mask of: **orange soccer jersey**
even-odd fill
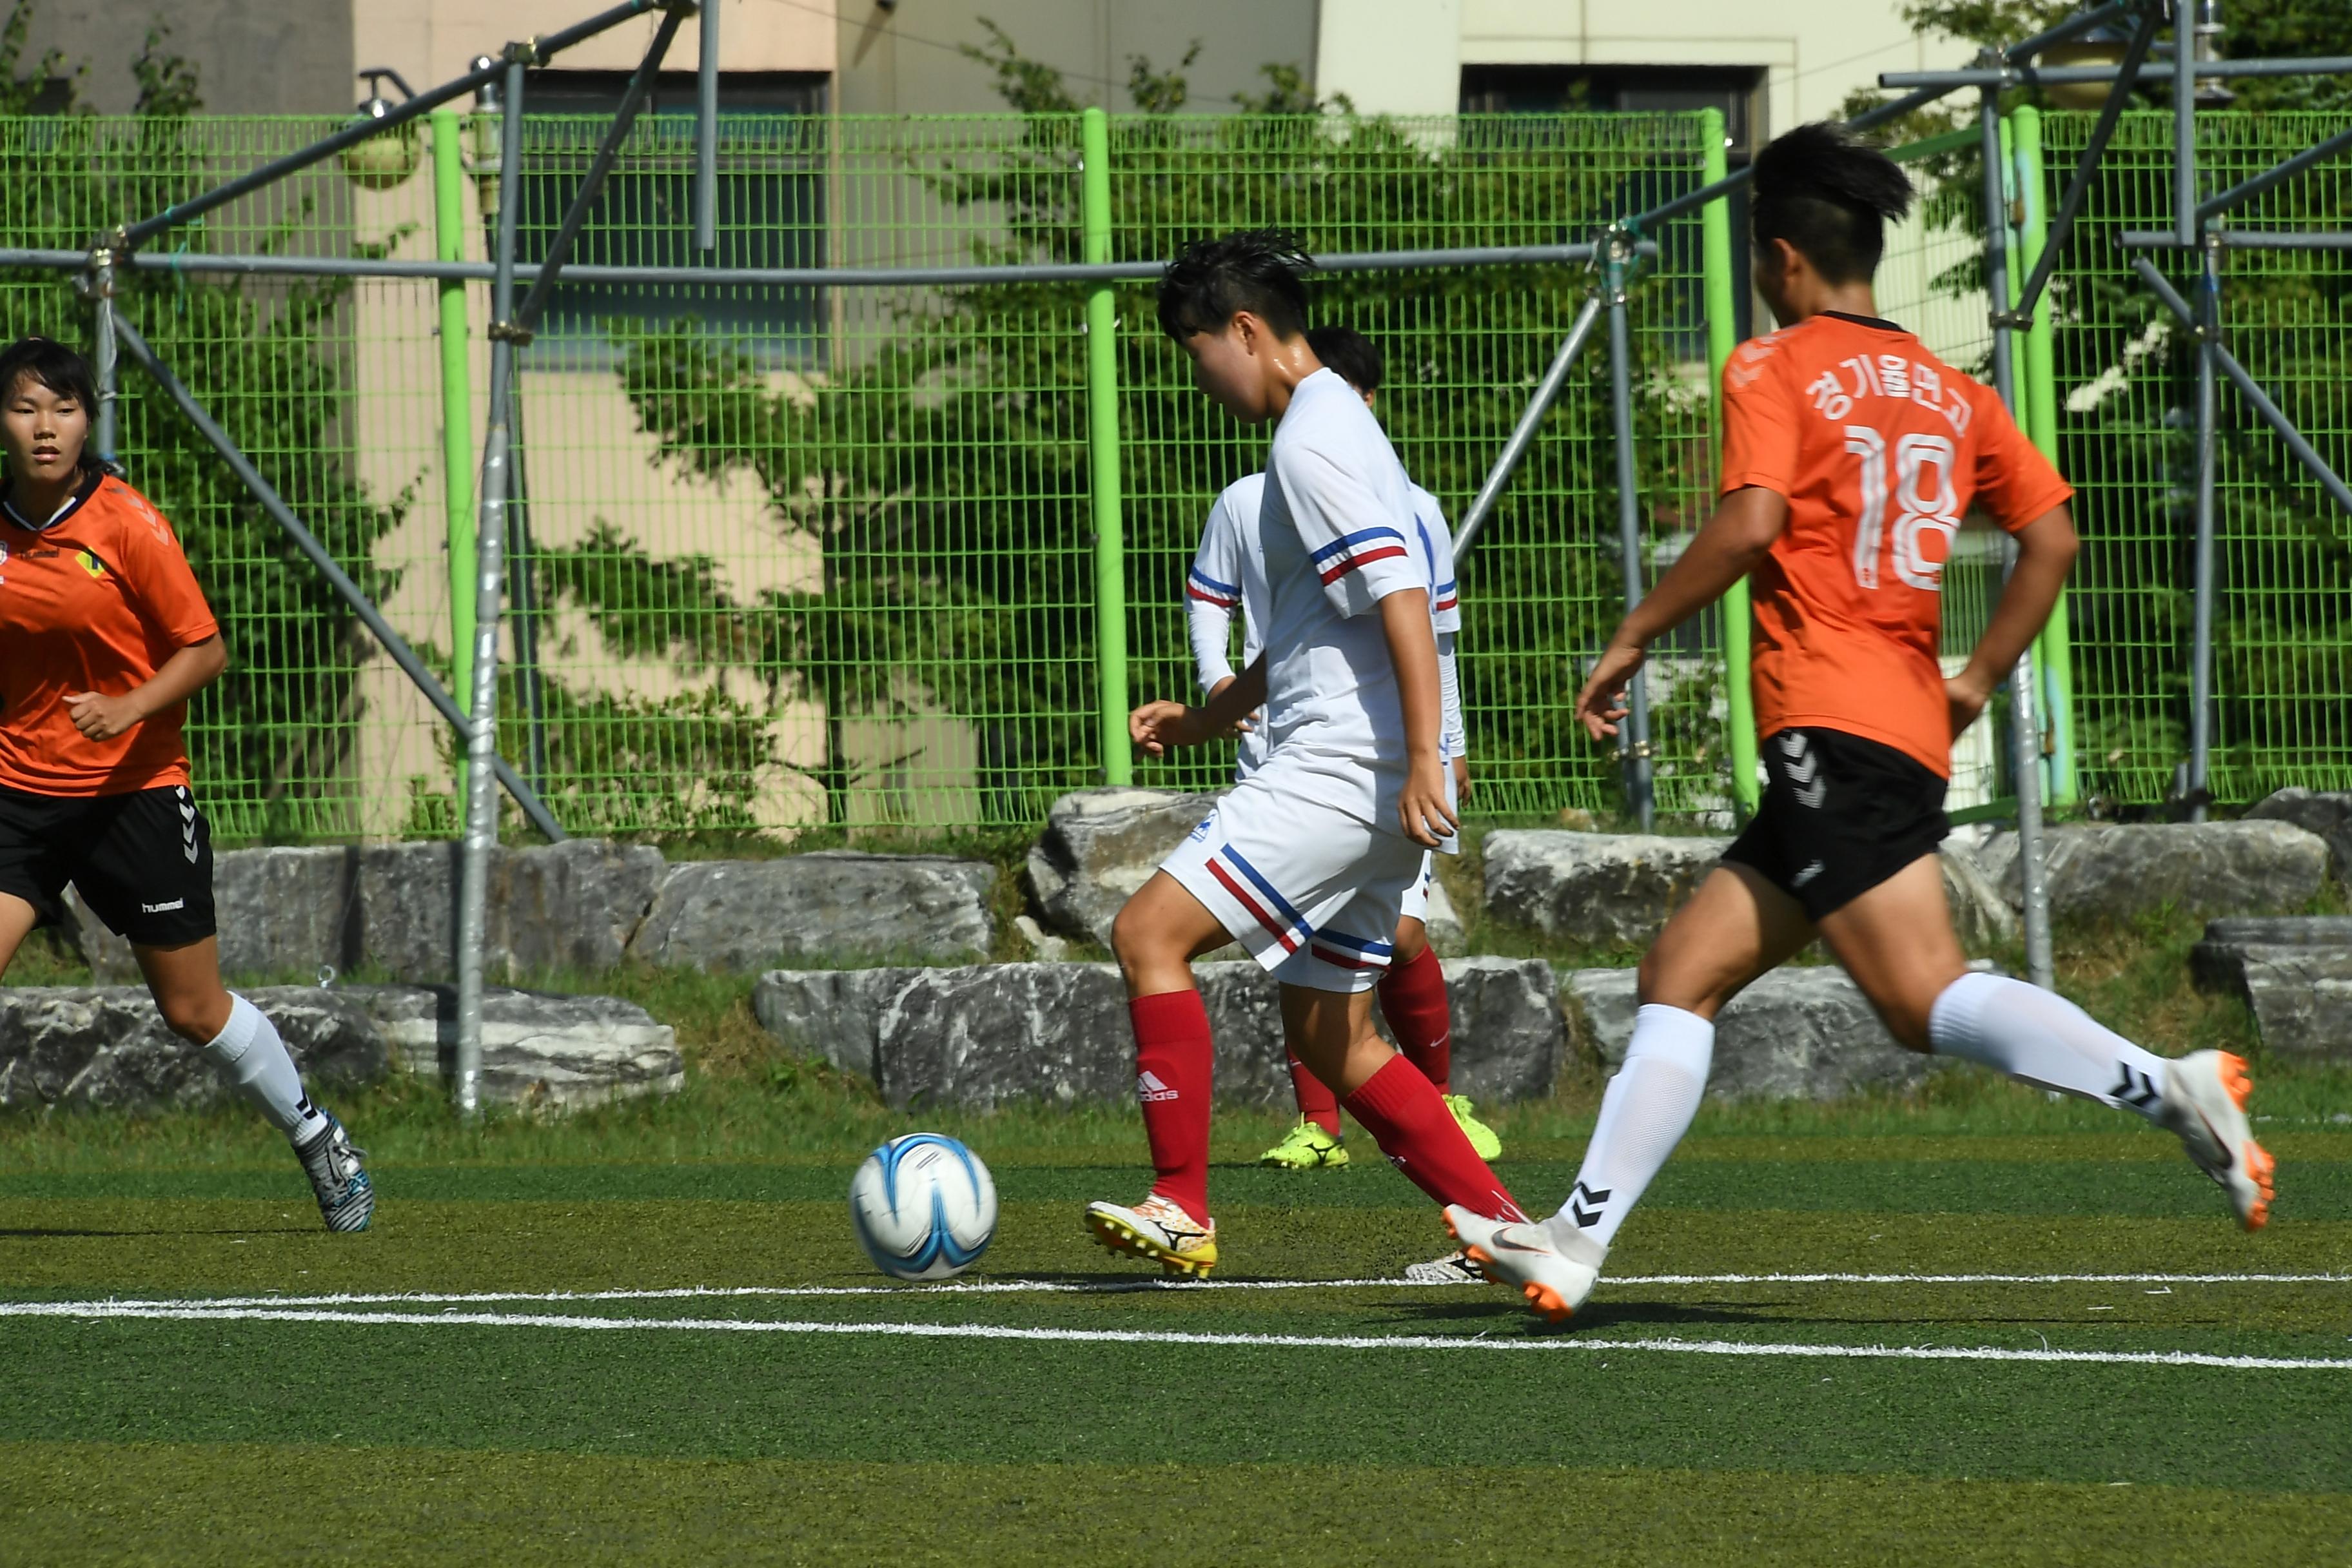
[[[1755,707],[1759,735],[1799,725],[1835,729],[1891,746],[1948,778],[1951,735],[1938,656],[1942,568],[1972,503],[2012,532],[2066,500],[2072,489],[2024,437],[1995,393],[1944,363],[1894,323],[1831,312],[1742,345],[1725,368],[1723,493],[1755,485],[1788,499],[1787,526],[1752,577]]]
[[[84,691],[119,697],[144,684],[176,651],[216,636],[217,626],[173,531],[142,496],[121,480],[109,477],[79,490],[62,515],[37,529],[0,505],[0,786],[57,798],[108,795],[188,783],[183,736],[184,706],[160,711],[110,741],[89,740],[73,724],[67,700]]]

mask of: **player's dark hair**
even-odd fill
[[[100,404],[93,374],[85,358],[68,346],[42,337],[26,336],[0,350],[0,403],[11,399],[28,378],[61,396],[74,400],[94,422]],[[93,443],[85,441],[78,467],[86,474],[97,471],[102,466]]]
[[[1323,365],[1334,371],[1361,395],[1370,395],[1378,392],[1382,380],[1383,360],[1379,349],[1365,336],[1351,327],[1340,325],[1312,328],[1306,334],[1309,344]]]
[[[1222,331],[1236,312],[1246,310],[1265,321],[1279,339],[1293,339],[1305,331],[1307,298],[1299,275],[1309,264],[1297,237],[1284,229],[1268,228],[1241,231],[1187,245],[1169,265],[1158,287],[1158,317],[1164,331],[1180,343],[1195,333]]]
[[[1908,177],[1883,152],[1859,142],[1832,124],[1815,122],[1798,127],[1770,142],[1755,159],[1750,223],[1755,245],[1760,249],[1772,239],[1783,239],[1806,258],[1827,282],[1837,284],[1868,281],[1884,253],[1885,222],[1904,217],[1915,196]]]

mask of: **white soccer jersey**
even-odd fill
[[[1412,486],[1380,426],[1351,386],[1335,373],[1320,369],[1298,384],[1274,436],[1261,500],[1258,534],[1268,595],[1262,629],[1268,663],[1267,760],[1260,777],[1281,773],[1297,787],[1384,832],[1402,833],[1394,810],[1407,773],[1406,741],[1398,684],[1376,609],[1388,594],[1433,587],[1422,550]]]
[[[1188,631],[1202,689],[1207,693],[1239,673],[1228,658],[1232,616],[1239,611],[1243,629],[1240,669],[1246,669],[1265,648],[1261,628],[1268,605],[1265,559],[1258,530],[1265,475],[1262,472],[1244,477],[1224,489],[1212,506],[1186,584]],[[1414,552],[1423,568],[1440,656],[1444,717],[1442,752],[1448,761],[1465,752],[1454,645],[1461,623],[1449,529],[1441,506],[1430,492],[1408,481],[1414,519]],[[1267,731],[1263,716],[1239,738],[1236,778],[1247,778],[1267,755]],[[1450,800],[1453,782],[1449,766],[1447,783]]]
[[[1243,626],[1241,669],[1246,669],[1264,648],[1260,629],[1266,602],[1264,560],[1257,536],[1265,474],[1253,473],[1225,488],[1211,509],[1185,588],[1188,628],[1200,681],[1205,693],[1240,672],[1227,660],[1232,616],[1238,610]],[[1236,778],[1247,778],[1264,761],[1268,748],[1262,715],[1239,739]]]

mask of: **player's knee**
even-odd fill
[[[1637,999],[1641,1005],[1663,1005],[1711,1018],[1728,997],[1709,983],[1708,977],[1692,972],[1689,966],[1654,948],[1644,955],[1637,969]]]
[[[1130,973],[1139,966],[1147,966],[1160,960],[1168,945],[1165,937],[1147,911],[1139,908],[1140,900],[1130,899],[1114,919],[1110,937],[1111,952],[1123,970]]]
[[[156,1005],[167,1027],[181,1037],[200,1046],[218,1037],[227,1024],[232,1003],[225,993],[215,996],[194,994],[167,993],[156,995]]]

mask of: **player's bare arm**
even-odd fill
[[[1129,728],[1131,742],[1151,757],[1162,757],[1170,747],[1203,744],[1234,732],[1265,701],[1267,679],[1263,655],[1238,677],[1221,686],[1206,705],[1194,706],[1162,699],[1141,705],[1130,712]]]
[[[1989,625],[1963,670],[1945,681],[1954,736],[1973,721],[2052,614],[2079,547],[2069,509],[2061,503],[2015,532],[2019,555]]]
[[[1725,496],[1692,543],[1613,633],[1575,701],[1575,715],[1595,740],[1616,736],[1625,684],[1643,662],[1649,643],[1713,603],[1761,563],[1787,525],[1787,499],[1772,490],[1751,485]]]
[[[1408,773],[1397,807],[1405,836],[1424,847],[1435,848],[1458,827],[1458,818],[1446,800],[1441,742],[1443,709],[1434,633],[1430,623],[1427,592],[1412,588],[1383,595],[1378,606],[1386,642],[1395,667],[1407,739]]]
[[[66,699],[69,717],[81,734],[92,740],[111,740],[125,733],[157,712],[177,705],[213,682],[226,669],[228,660],[223,638],[215,636],[178,650],[158,668],[154,676],[130,692],[110,695],[94,692],[74,693]]]

